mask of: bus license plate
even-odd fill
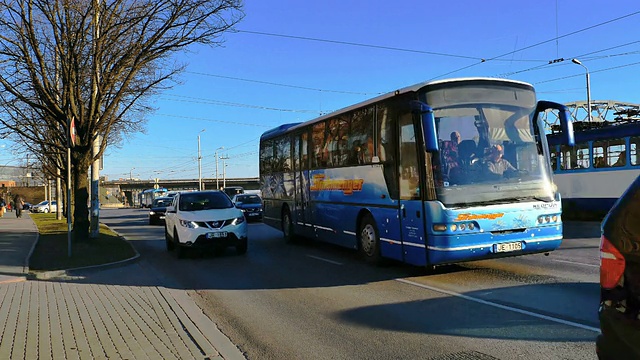
[[[496,252],[505,252],[518,251],[522,250],[522,243],[520,242],[512,242],[510,243],[506,243],[496,244]]]
[[[214,232],[210,233],[207,233],[206,237],[209,239],[214,238],[218,238],[227,237],[227,232]]]

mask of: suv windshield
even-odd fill
[[[434,174],[436,181],[436,193],[439,200],[447,206],[461,206],[480,203],[496,203],[518,199],[534,199],[548,201],[554,200],[554,191],[551,184],[550,171],[543,144],[544,139],[540,139],[538,124],[534,124],[536,101],[533,89],[518,84],[510,85],[480,82],[468,85],[443,87],[425,92],[427,103],[433,107],[441,150],[434,155]]]
[[[228,196],[221,192],[195,192],[193,193],[182,194],[179,199],[179,210],[184,211],[192,211],[216,209],[234,208],[233,204]]]

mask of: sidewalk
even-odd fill
[[[94,271],[97,275],[82,277],[79,282],[73,279],[41,280],[27,280],[28,268],[28,258],[38,238],[37,228],[27,213],[20,219],[16,219],[15,213],[8,212],[0,220],[0,359],[244,359],[242,353],[222,334],[211,320],[205,316],[185,291],[156,286],[143,275],[144,271],[139,264],[130,264],[123,267]],[[144,284],[140,285],[123,285],[119,284]]]

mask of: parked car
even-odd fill
[[[28,202],[24,202],[23,206],[23,210],[30,210],[30,209],[32,205],[32,204]]]
[[[602,360],[613,359],[640,359],[640,224],[638,220],[640,216],[640,175],[616,202],[602,222],[602,233],[600,245],[600,279],[601,297],[599,309],[599,318],[601,333],[597,338],[596,347],[598,358]]]
[[[248,221],[255,220],[262,220],[263,213],[263,209],[262,200],[258,195],[250,194],[238,194],[233,197],[232,200],[236,207],[240,209],[244,213],[246,218]]]
[[[227,247],[235,247],[237,254],[245,254],[248,248],[247,223],[242,211],[236,208],[231,200],[224,192],[216,190],[203,191],[187,192],[176,194],[171,205],[166,209],[165,229],[166,250],[176,252],[177,257],[182,257],[187,249],[202,249],[211,248],[220,253]]]
[[[51,201],[51,206],[49,206],[49,202],[48,200],[44,200],[37,204],[30,207],[30,212],[35,213],[43,213],[56,212],[57,210],[57,201]]]
[[[165,223],[165,216],[166,208],[172,203],[173,197],[160,197],[155,199],[154,199],[150,207],[149,214],[149,225],[161,225]]]

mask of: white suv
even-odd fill
[[[186,249],[191,248],[198,249],[211,248],[220,252],[230,246],[235,246],[237,254],[244,254],[247,250],[247,223],[242,211],[236,208],[227,195],[223,192],[215,190],[209,191],[182,192],[175,195],[171,204],[166,210],[165,231],[166,247],[169,252],[175,250],[178,257],[182,257]]]

